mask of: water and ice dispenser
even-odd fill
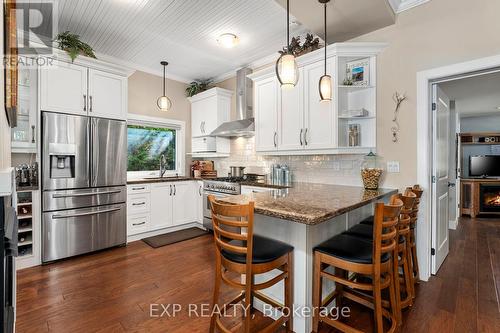
[[[50,178],[75,178],[75,166],[76,148],[75,144],[49,143],[50,170]]]

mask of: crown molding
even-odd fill
[[[395,14],[397,14],[423,4],[430,1],[431,0],[387,0],[389,3]]]

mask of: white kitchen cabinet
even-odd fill
[[[256,81],[254,85],[254,97],[255,119],[255,147],[256,151],[276,151],[278,148],[278,116],[280,101],[280,89],[278,80],[274,76],[258,81]]]
[[[191,103],[191,111],[192,133],[193,137],[207,136],[221,124],[230,120],[231,99],[232,93],[231,91],[219,88],[213,88],[189,98],[188,99]]]
[[[42,66],[40,69],[40,109],[43,111],[49,111],[116,119],[126,119],[127,113],[127,76],[114,74],[102,70],[57,60],[53,60],[53,66]]]
[[[43,111],[50,111],[68,113],[80,115],[87,115],[87,106],[88,91],[87,93],[88,68],[80,65],[72,64],[57,60],[53,60],[53,66],[40,66],[40,109]]]
[[[172,184],[174,188],[173,191],[173,221],[174,225],[179,225],[194,222],[198,220],[198,208],[197,204],[198,192],[198,186],[197,182],[176,182]]]
[[[320,79],[324,74],[324,62],[320,62],[304,66],[303,71],[303,77],[305,102],[304,117],[304,145],[306,149],[334,149],[336,142],[336,124],[335,105],[334,101],[327,102],[321,101],[319,93],[318,84]],[[327,63],[327,73],[334,78],[333,67],[333,60],[331,57]],[[299,89],[303,88],[295,87]]]
[[[89,69],[89,80],[88,107],[89,115],[99,117],[118,119],[125,119],[127,115],[127,78],[122,76],[93,69]]]
[[[304,135],[305,131],[304,120],[304,91],[303,86],[304,80],[299,80],[296,86],[292,89],[287,89],[281,90],[281,106],[278,115],[278,150],[299,150],[305,147]],[[304,71],[299,68],[299,77],[303,76]]]
[[[317,50],[297,58],[299,70],[299,79],[297,85],[290,89],[281,89],[276,78],[274,67],[269,67],[249,75],[254,83],[255,133],[255,151],[261,154],[275,155],[352,154],[365,154],[371,151],[376,151],[376,57],[387,45],[383,43],[337,43],[328,46],[327,74],[331,75],[333,82],[333,100],[321,102],[319,94],[319,80],[325,71],[324,62],[324,50]],[[362,86],[358,85],[344,86],[344,79],[353,65],[362,71],[367,84]],[[356,125],[358,129],[358,143],[355,147],[349,140],[349,125]],[[360,117],[355,115],[362,113]]]
[[[151,185],[151,206],[150,210],[151,214],[151,220],[150,222],[151,230],[154,230],[169,227],[173,225],[173,187],[171,183],[159,183]]]
[[[160,232],[164,229],[175,227],[178,229],[183,225],[190,225],[190,223],[202,223],[203,219],[202,203],[202,182],[194,181],[180,181],[176,182],[164,182],[148,184],[136,184],[127,186],[127,235],[132,236],[143,233],[153,232],[155,231]]]

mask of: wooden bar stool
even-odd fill
[[[419,268],[417,255],[416,242],[416,224],[418,220],[419,204],[423,193],[423,189],[418,185],[414,185],[413,187],[408,187],[407,190],[411,190],[416,196],[416,200],[411,214],[410,229],[410,237],[411,259],[411,269],[412,267],[414,281],[413,282],[414,285],[418,283],[419,279]]]
[[[410,238],[410,223],[411,219],[410,215],[416,200],[416,196],[411,190],[406,190],[404,194],[398,196],[403,203],[397,230],[398,230],[398,244],[395,252],[392,258],[395,276],[399,277],[399,283],[396,284],[397,306],[398,304],[397,319],[399,324],[402,324],[402,317],[401,312],[403,309],[412,305],[414,292],[413,285],[413,276],[410,265],[411,259],[411,254],[409,238]],[[358,224],[347,230],[344,234],[362,238],[372,241],[374,236],[373,233],[373,225],[365,224]],[[390,305],[386,302],[384,306],[388,307]]]
[[[388,319],[391,324],[389,332],[395,332],[397,325],[397,316],[398,306],[396,302],[396,290],[397,278],[394,274],[394,270],[392,257],[396,250],[397,227],[401,210],[403,205],[402,201],[396,195],[391,197],[389,204],[378,203],[375,205],[373,241],[345,234],[338,235],[315,247],[314,252],[313,295],[313,332],[318,332],[319,321],[323,322],[343,332],[361,332],[340,321],[321,314],[321,308],[328,306],[335,298],[338,307],[344,297],[370,308],[374,310],[376,332],[383,333],[383,318]],[[324,301],[322,295],[322,281],[323,277],[335,282],[335,290]],[[389,288],[390,302],[390,312],[383,308],[382,290]],[[334,274],[327,271],[329,267],[334,267]],[[366,282],[366,277],[370,277],[370,282]]]
[[[278,309],[289,309],[282,316],[258,332],[274,332],[285,323],[287,332],[293,332],[293,247],[287,244],[275,240],[253,235],[254,211],[254,202],[244,205],[234,205],[217,202],[214,196],[210,195],[208,198],[211,206],[216,253],[215,284],[213,299],[213,308],[210,328],[210,332],[214,332],[216,328],[225,333],[230,333],[229,329],[222,324],[220,315],[225,313],[228,306],[232,306],[243,301],[244,307],[244,332],[251,332],[251,309],[254,297]],[[280,304],[259,292],[259,290],[269,288],[284,279],[284,305]],[[241,291],[239,295],[226,304],[219,305],[219,294],[221,282],[234,289]],[[254,275],[269,272],[276,269],[281,270],[281,274],[265,282],[254,284]],[[245,275],[245,282],[235,281],[227,276],[227,271]],[[218,313],[216,308],[221,309]]]

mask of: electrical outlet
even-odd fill
[[[387,164],[387,172],[390,173],[399,173],[400,171],[400,165],[399,161],[388,161]]]

